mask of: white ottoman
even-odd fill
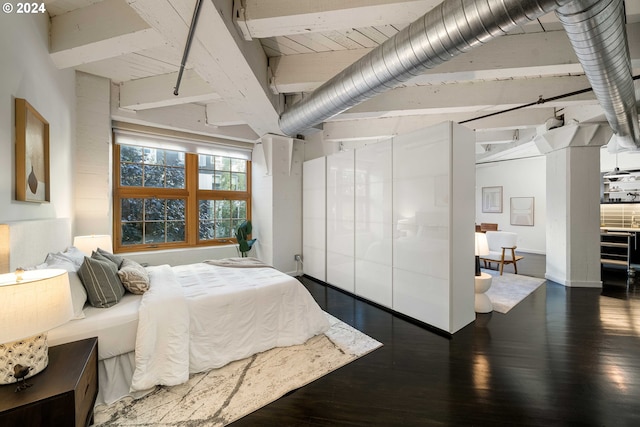
[[[480,313],[487,313],[493,311],[492,303],[488,297],[485,292],[490,289],[492,280],[492,276],[490,274],[482,272],[480,276],[475,276],[475,312]]]

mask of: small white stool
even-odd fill
[[[474,301],[475,312],[480,313],[487,313],[493,311],[492,303],[488,297],[485,292],[489,290],[491,286],[492,278],[490,274],[482,272],[480,276],[475,276],[475,303]]]

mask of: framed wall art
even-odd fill
[[[482,187],[482,213],[500,213],[503,211],[502,202],[502,186],[496,186],[492,187]]]
[[[534,197],[512,197],[510,200],[510,225],[530,226],[534,226]]]
[[[16,200],[41,203],[50,201],[49,152],[49,124],[25,99],[15,98],[16,152],[15,156],[16,164]]]

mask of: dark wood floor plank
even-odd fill
[[[508,313],[478,314],[476,320],[449,339],[344,293],[306,278],[302,281],[323,309],[383,343],[383,347],[339,369],[235,422],[232,426],[574,426],[640,426],[640,284],[628,283],[625,273],[604,271],[604,289],[567,288],[549,281]],[[533,259],[529,265],[534,270],[545,264]]]

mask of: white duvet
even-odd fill
[[[223,366],[229,363],[275,347],[301,344],[313,336],[325,332],[329,326],[327,318],[306,289],[295,279],[272,268],[240,268],[222,267],[201,263],[174,267],[166,265],[147,268],[151,281],[150,290],[145,293],[140,304],[135,353],[136,365],[131,387],[132,391],[146,390],[156,385],[176,385],[188,380],[189,374]]]

